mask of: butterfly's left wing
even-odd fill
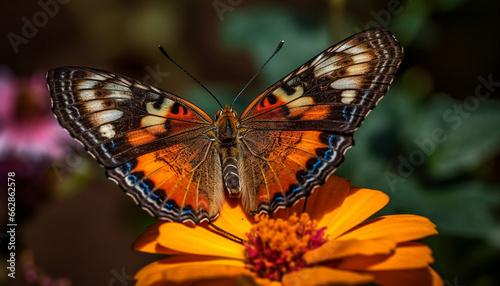
[[[357,34],[324,51],[272,86],[255,99],[242,114],[240,121],[240,128],[243,134],[240,147],[243,158],[241,170],[243,187],[242,198],[245,208],[252,212],[272,212],[281,207],[289,207],[299,199],[308,196],[315,186],[322,184],[328,175],[339,167],[343,160],[345,151],[354,144],[353,133],[362,123],[367,114],[373,109],[388,89],[402,59],[403,49],[390,32],[384,28],[375,28]]]
[[[215,127],[211,118],[199,108],[183,99],[165,91],[130,78],[113,73],[95,69],[79,67],[62,67],[48,71],[47,80],[52,99],[53,111],[61,125],[88,150],[97,161],[106,168],[108,177],[118,183],[127,195],[131,196],[137,204],[157,218],[181,222],[190,221],[196,223],[215,218],[223,201],[223,196],[220,161],[214,141],[208,135]]]

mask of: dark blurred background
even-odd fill
[[[103,169],[60,128],[50,112],[50,103],[44,76],[48,69],[65,65],[86,66],[117,72],[157,86],[190,100],[212,115],[217,109],[217,103],[190,78],[160,54],[156,45],[162,44],[172,57],[201,81],[223,102],[230,102],[272,52],[280,40],[285,40],[285,46],[237,101],[236,110],[240,113],[260,92],[327,47],[357,32],[379,25],[388,26],[405,48],[405,58],[390,90],[356,133],[356,146],[347,152],[346,162],[336,173],[350,179],[354,185],[385,191],[392,200],[380,214],[411,213],[429,217],[438,227],[440,234],[424,241],[432,247],[435,257],[434,267],[448,285],[499,285],[500,253],[500,106],[499,15],[500,2],[458,0],[388,1],[253,1],[231,0],[197,1],[125,1],[42,0],[38,1],[1,1],[0,6],[0,146],[1,180],[6,186],[9,172],[15,172],[15,213],[16,279],[7,277],[10,234],[4,223],[1,230],[0,285],[133,285],[132,275],[157,256],[131,251],[131,243],[154,219],[140,209],[113,183],[105,178]],[[7,221],[7,192],[1,191],[1,222]]]

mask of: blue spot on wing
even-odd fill
[[[176,202],[174,200],[170,200],[166,202],[165,202],[163,207],[161,208],[169,211],[174,211],[175,213],[179,213],[180,211],[180,209]]]
[[[323,160],[319,159],[318,160],[315,164],[314,163],[312,170],[311,168],[311,173],[315,173],[316,172],[318,168],[322,167],[322,166],[324,162]]]
[[[142,182],[139,184],[139,188],[143,191],[144,195],[148,195],[150,192],[151,191],[149,186],[144,182]]]
[[[130,182],[129,183],[133,185],[137,183],[137,177],[134,175],[130,175],[126,177],[128,178],[126,179]]]
[[[344,114],[342,115],[346,121],[349,119],[348,116],[348,107],[350,106],[345,106],[343,109],[342,113]]]
[[[327,161],[330,161],[331,160],[333,155],[333,151],[331,150],[327,150],[324,155],[324,159]]]
[[[332,148],[336,148],[337,144],[340,142],[341,138],[337,135],[332,135],[329,137],[328,144],[329,142],[329,147]]]
[[[118,167],[116,170],[124,175],[124,176],[130,174],[132,169],[132,164],[129,162],[123,165]]]
[[[302,188],[300,187],[298,187],[292,190],[292,194],[298,192],[302,190]]]

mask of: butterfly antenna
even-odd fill
[[[272,58],[276,55],[283,45],[284,43],[283,39],[278,45],[275,51],[255,74],[251,79],[243,88],[234,99],[231,105],[231,109],[234,104],[236,100],[248,86],[256,77],[263,69]]]
[[[183,71],[189,76],[203,88],[215,99],[221,108],[222,110],[223,108],[223,107],[221,103],[214,94],[209,91],[205,86],[192,75],[186,70],[171,58],[166,52],[161,45],[158,45],[158,47],[163,55]]]

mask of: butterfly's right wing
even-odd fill
[[[361,32],[327,49],[304,64],[269,88],[256,98],[242,114],[239,127],[245,134],[241,136],[244,171],[240,171],[243,183],[242,200],[245,208],[253,212],[264,212],[271,213],[282,207],[290,207],[300,199],[306,197],[318,186],[324,183],[327,177],[338,168],[344,159],[344,152],[354,144],[353,133],[362,123],[365,118],[387,91],[403,58],[403,49],[388,29],[380,27]]]
[[[194,105],[174,95],[130,78],[112,73],[95,69],[75,67],[63,67],[48,71],[47,80],[52,99],[53,111],[62,126],[90,152],[107,170],[108,177],[117,182],[134,201],[157,218],[180,222],[191,221],[195,223],[216,217],[223,200],[220,160],[213,141],[209,135],[215,127],[211,118]]]

